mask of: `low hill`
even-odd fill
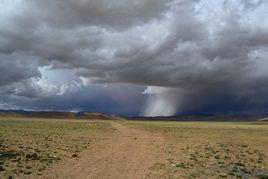
[[[162,116],[156,117],[130,117],[130,119],[135,120],[139,120],[158,121],[198,121],[225,122],[246,122],[263,121],[268,121],[268,115],[257,115],[251,114],[253,115],[213,115],[195,116],[178,116],[160,117]]]
[[[114,115],[107,114],[95,112],[80,112],[76,113],[72,112],[68,112],[46,111],[34,112],[36,111],[25,111],[7,110],[1,110],[0,113],[0,117],[11,118],[45,118],[50,119],[48,118],[64,119],[87,119],[106,120],[115,120],[122,119],[121,117]]]
[[[268,115],[263,114],[263,115],[214,115],[192,116],[171,116],[165,117],[161,116],[157,117],[144,117],[140,116],[128,117],[123,117],[115,115],[96,112],[68,112],[48,111],[50,112],[44,111],[43,111],[38,112],[34,111],[12,110],[0,110],[0,118],[35,118],[58,119],[84,119],[107,120],[119,120],[123,119],[130,120],[134,120],[157,121],[194,121],[229,122],[255,122],[259,121],[266,122],[268,121]]]

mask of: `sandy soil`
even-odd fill
[[[100,140],[95,144],[93,148],[80,154],[78,158],[73,158],[58,164],[49,170],[41,177],[46,178],[79,178],[83,179],[88,178],[118,178],[116,179],[125,178],[152,178],[157,176],[149,169],[156,163],[160,162],[165,159],[159,151],[159,149],[165,144],[164,138],[156,134],[149,133],[141,129],[136,128],[124,125],[117,122],[113,122],[113,127],[118,131],[106,139]]]

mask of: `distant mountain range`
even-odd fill
[[[267,114],[257,115],[254,114],[250,115],[212,115],[180,116],[171,116],[165,117],[161,116],[155,117],[149,117],[135,116],[131,117],[121,116],[96,112],[71,112],[49,111],[33,111],[13,110],[0,110],[0,117],[3,118],[34,118],[57,119],[86,119],[109,120],[118,120],[122,119],[129,120],[137,120],[160,121],[213,121],[238,122],[242,122],[267,121],[268,123],[268,116]]]

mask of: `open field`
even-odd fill
[[[29,176],[42,175],[43,171],[47,169],[49,166],[54,165],[71,157],[77,157],[81,151],[91,149],[97,140],[104,137],[113,131],[113,129],[109,123],[104,121],[74,121],[76,120],[68,121],[59,120],[23,119],[0,119],[0,178],[12,176],[24,177]]]
[[[268,169],[268,162],[267,158],[268,152],[268,123],[254,122],[238,122],[234,123],[230,122],[147,122],[127,121],[126,124],[138,127],[150,132],[161,134],[166,140],[165,145],[161,148],[159,152],[164,155],[165,160],[154,164],[152,168],[160,177],[175,178],[227,178],[258,178],[267,177]]]
[[[157,122],[118,120],[114,121],[110,120],[68,120],[46,119],[9,119],[1,118],[0,123],[0,178],[6,178],[10,177],[17,178],[266,178],[268,173],[268,123],[262,122]]]

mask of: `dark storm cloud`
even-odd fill
[[[147,86],[158,86],[148,88],[144,93],[154,97],[148,103],[149,107],[143,110],[143,115],[155,115],[150,110],[157,111],[164,106],[168,106],[168,99],[177,99],[171,102],[168,112],[159,112],[159,115],[169,115],[177,110],[197,109],[200,104],[215,104],[218,100],[206,99],[209,93],[215,99],[219,99],[223,96],[229,96],[227,104],[235,104],[235,99],[242,99],[247,102],[265,108],[263,101],[267,99],[267,85],[268,73],[266,67],[268,63],[268,20],[264,18],[268,15],[268,5],[266,1],[241,0],[227,1],[219,0],[211,2],[207,1],[161,0],[139,0],[135,1],[123,0],[114,1],[102,0],[84,1],[86,0],[48,1],[41,0],[33,1],[14,1],[0,0],[2,12],[0,12],[0,87],[1,93],[32,97],[60,95],[80,89],[91,83],[123,83]],[[43,78],[49,72],[40,70],[46,66],[56,70],[69,69],[69,72],[54,74],[60,82],[65,74],[72,74],[75,78],[72,83],[53,84]],[[244,110],[242,106],[236,110]],[[25,57],[25,53],[32,56]]]
[[[64,27],[83,26],[87,25],[94,26],[101,26],[118,29],[123,28],[128,28],[134,25],[139,25],[143,23],[147,22],[154,18],[161,16],[166,7],[169,0],[138,0],[134,1],[120,0],[116,1],[102,0],[93,0],[89,1],[81,0],[74,1],[70,0],[64,1],[54,1],[40,0],[38,1],[33,1],[27,2],[31,5],[30,10],[35,9],[42,7],[42,11],[35,11],[40,18],[48,23],[53,26],[60,27]]]
[[[38,65],[38,63],[34,63],[30,60],[31,56],[26,54],[14,53],[13,53],[9,55],[0,53],[0,86],[3,86],[8,85],[14,82],[18,82],[34,77],[40,77],[41,75],[37,69]]]
[[[0,53],[0,95],[13,95],[26,96],[31,97],[40,95],[40,88],[34,83],[41,78],[41,74],[38,68],[41,63],[39,63],[40,59],[39,57],[34,56],[30,53],[19,52],[15,52],[10,54],[6,54]]]
[[[81,111],[104,112],[109,113],[125,115],[136,115],[140,112],[140,107],[144,101],[142,97],[141,91],[145,89],[143,87],[120,85],[111,85],[107,86],[99,85],[92,85],[88,87],[79,88],[78,90],[67,93],[65,95],[43,96],[36,98],[26,98],[22,96],[8,95],[0,95],[0,109],[23,109],[28,110],[65,111],[75,111],[73,112]]]

